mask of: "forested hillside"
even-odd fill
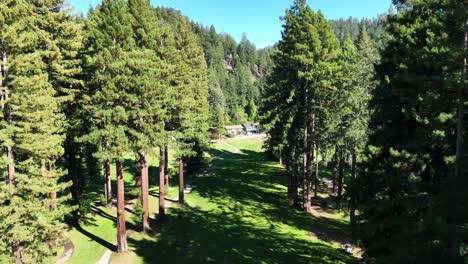
[[[375,43],[378,48],[383,48],[384,44],[384,36],[385,32],[383,24],[388,14],[382,14],[370,19],[368,18],[359,19],[351,17],[344,19],[343,18],[332,20],[328,20],[336,36],[342,45],[344,44],[347,38],[350,38],[354,42],[358,41],[360,33],[364,26],[369,36]],[[390,9],[389,14],[394,13],[393,9]]]
[[[272,48],[266,48],[258,51],[254,44],[249,41],[246,35],[243,36],[241,42],[237,44],[233,37],[226,33],[217,33],[214,26],[208,27],[198,24],[192,24],[196,33],[200,38],[205,54],[205,58],[208,64],[211,112],[211,122],[212,126],[221,128],[226,124],[235,124],[244,123],[248,121],[252,122],[257,120],[257,112],[261,87],[261,81],[271,67],[271,61],[269,57]]]

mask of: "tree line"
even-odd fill
[[[369,21],[348,20],[328,21],[320,11],[314,13],[305,0],[296,0],[283,18],[282,37],[273,56],[273,66],[263,91],[260,115],[268,136],[265,146],[271,154],[285,164],[288,181],[288,196],[294,206],[302,207],[306,212],[312,212],[311,201],[324,181],[318,166],[327,166],[332,174],[332,195],[337,207],[349,211],[354,241],[363,247],[365,260],[371,263],[463,263],[462,256],[466,256],[466,200],[468,193],[466,186],[466,171],[463,140],[467,122],[463,123],[466,104],[467,6],[461,1],[450,0],[438,1],[392,1],[396,10],[378,18],[372,28],[372,36],[368,31]]]
[[[77,224],[89,209],[92,192],[92,182],[103,181],[104,203],[110,207],[116,197],[117,217],[117,247],[119,252],[127,251],[125,218],[124,163],[126,155],[133,154],[139,171],[136,181],[141,208],[141,224],[145,232],[150,232],[148,194],[150,177],[148,163],[150,157],[159,158],[159,219],[163,221],[165,209],[164,198],[169,179],[168,162],[170,150],[179,162],[179,201],[183,202],[184,195],[183,173],[196,166],[207,145],[210,112],[208,83],[209,76],[202,43],[189,20],[180,14],[174,16],[171,10],[153,8],[148,0],[104,0],[95,8],[90,10],[87,17],[72,14],[72,10],[62,1],[45,1],[8,0],[0,2],[0,49],[2,59],[0,65],[0,103],[1,107],[0,132],[1,155],[0,188],[0,258],[18,263],[48,262],[63,241],[64,223]],[[117,190],[111,190],[111,164],[115,164],[117,179]]]

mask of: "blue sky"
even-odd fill
[[[235,39],[239,41],[244,31],[250,40],[259,48],[274,44],[281,36],[281,27],[282,23],[279,19],[292,4],[294,0],[150,0],[154,6],[162,6],[171,7],[180,10],[193,21],[198,22],[208,26],[212,24],[215,26],[218,32],[225,32],[231,34]],[[321,9],[327,18],[346,18],[350,16],[359,18],[366,17],[370,18],[387,11],[391,4],[391,0],[309,0],[308,2],[314,10]],[[89,7],[94,6],[102,0],[69,0],[76,11],[86,14]]]

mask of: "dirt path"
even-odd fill
[[[74,244],[69,240],[64,246],[64,252],[57,261],[56,263],[59,264],[65,264],[73,254],[74,250]],[[66,232],[65,235],[68,239],[68,236]]]
[[[346,245],[350,245],[353,249],[353,255],[359,258],[362,254],[362,249],[355,244],[353,244],[350,236],[349,224],[342,220],[343,216],[342,213],[337,213],[333,199],[326,193],[321,192],[318,196],[318,199],[313,199],[312,211],[311,214],[316,220],[316,225],[310,230],[309,235],[313,238],[322,240],[336,245],[342,248]]]

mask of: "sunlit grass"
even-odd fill
[[[172,263],[348,263],[354,259],[337,249],[339,244],[325,242],[317,238],[313,238],[309,233],[314,227],[336,230],[346,229],[348,225],[348,217],[340,212],[333,212],[334,219],[315,219],[290,206],[286,198],[285,178],[283,167],[276,163],[268,161],[262,151],[262,141],[258,139],[237,139],[233,138],[219,144],[215,144],[208,154],[212,160],[211,167],[203,174],[192,178],[193,192],[186,195],[186,203],[183,207],[174,202],[174,208],[169,209],[166,223],[156,225],[155,216],[158,212],[157,159],[150,159],[150,180],[152,184],[150,191],[150,214],[152,218],[153,234],[149,237],[137,229],[128,239],[130,252],[123,254],[112,253],[111,263],[150,263],[166,261]],[[115,211],[97,206],[97,213],[87,215],[88,220],[81,224],[82,230],[72,229],[69,235],[75,246],[75,252],[69,263],[94,263],[99,260],[106,250],[116,239]],[[125,174],[127,191],[133,189],[135,170],[130,165],[135,164],[131,157],[127,157]],[[128,229],[136,228],[139,221],[138,217],[127,212]],[[168,198],[175,199],[178,195],[177,182],[173,180],[171,187],[166,193]]]
[[[315,225],[328,225],[332,228],[347,228],[346,215],[337,214],[336,219],[319,222],[301,211],[293,208],[287,203],[285,182],[282,165],[267,161],[261,150],[261,139],[231,139],[222,144],[216,144],[210,152],[212,165],[208,172],[193,179],[193,192],[186,196],[186,206],[169,210],[167,221],[156,232],[154,236],[150,237],[137,233],[128,240],[132,251],[123,255],[113,254],[111,263],[147,263],[167,261],[173,263],[348,263],[354,259],[337,249],[337,245],[324,242],[309,235],[310,229]]]

